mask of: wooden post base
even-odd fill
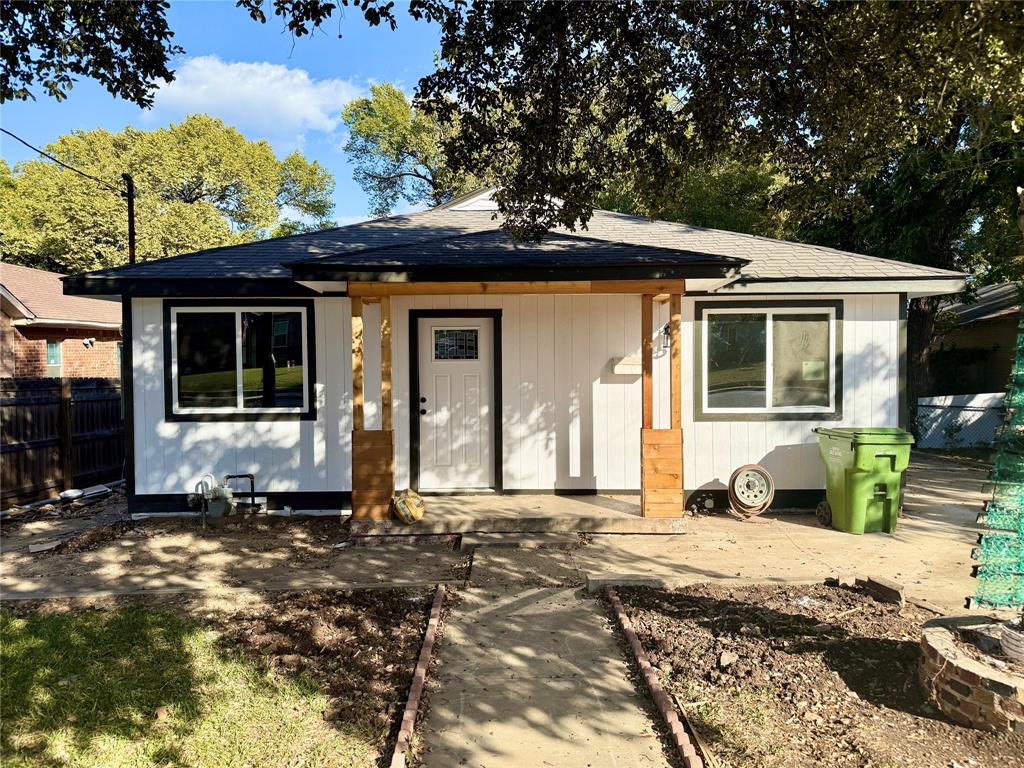
[[[390,505],[394,492],[394,453],[393,430],[353,430],[352,435],[352,519],[357,520],[387,520],[390,515]]]
[[[684,509],[682,442],[682,429],[642,429],[642,476],[641,480],[642,496],[642,516],[647,517],[682,517]]]

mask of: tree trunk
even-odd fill
[[[908,313],[907,346],[908,363],[907,368],[907,395],[908,423],[910,431],[919,437],[917,421],[917,401],[919,397],[931,394],[930,357],[930,345],[933,339],[934,328],[940,297],[929,296],[911,300]]]

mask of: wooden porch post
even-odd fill
[[[642,316],[641,320],[642,338],[642,429],[647,430],[653,429],[653,294],[643,294],[642,299]]]
[[[642,403],[641,476],[642,514],[646,517],[682,517],[684,503],[682,453],[681,378],[681,293],[672,293],[669,298],[670,304],[669,336],[671,341],[670,360],[670,396],[671,426],[666,429],[654,429],[653,420],[653,295],[645,294],[642,298]]]
[[[392,338],[390,296],[382,296],[380,302],[381,312],[381,429],[388,432],[393,432],[392,393],[392,350],[391,346]]]
[[[363,357],[364,333],[362,311],[362,298],[351,298],[352,365],[353,403],[353,431],[360,431],[364,430],[364,390]]]
[[[352,516],[354,520],[384,521],[389,518],[390,504],[394,491],[394,460],[391,369],[391,326],[390,301],[388,297],[381,298],[381,430],[366,430],[364,414],[364,327],[361,298],[352,296],[352,365],[353,387],[352,478]]]
[[[671,343],[670,362],[671,429],[682,430],[681,358],[681,294],[672,294],[670,298],[670,315],[669,326]]]

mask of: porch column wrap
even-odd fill
[[[646,517],[682,517],[684,507],[682,437],[681,360],[681,293],[672,293],[669,297],[670,376],[669,376],[671,427],[667,429],[655,429],[653,422],[653,337],[654,333],[653,314],[654,295],[642,295],[642,374],[641,497],[642,514]]]
[[[392,404],[391,325],[390,299],[386,296],[380,299],[381,309],[380,341],[381,347],[381,430],[365,430],[364,401],[365,391],[364,372],[364,320],[362,311],[363,299],[357,296],[350,297],[352,309],[352,376],[353,388],[352,477],[352,516],[354,520],[367,520],[384,521],[390,517],[390,505],[394,492],[394,449]]]

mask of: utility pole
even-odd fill
[[[135,212],[135,191],[133,177],[129,174],[125,172],[122,176],[126,186],[126,190],[120,194],[127,199],[128,215],[128,240],[129,256],[128,260],[129,264],[134,264],[136,260]]]

